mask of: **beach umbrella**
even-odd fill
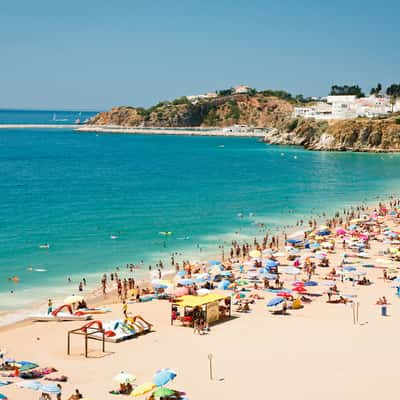
[[[205,288],[200,288],[202,289],[197,290],[197,294],[200,296],[202,296],[206,295],[210,293],[210,290]]]
[[[247,277],[250,279],[256,278],[259,274],[259,271],[253,270],[251,270],[247,272]]]
[[[352,266],[345,266],[347,267],[343,267],[343,271],[347,272],[351,272],[356,271],[356,268]]]
[[[293,295],[290,292],[286,291],[282,291],[278,293],[277,296],[279,297],[288,298],[289,298]]]
[[[85,299],[84,298],[84,297],[80,295],[71,295],[73,296],[68,296],[68,297],[64,299],[64,304],[68,304],[66,305],[77,303]]]
[[[263,278],[265,278],[269,280],[274,280],[278,277],[277,276],[276,274],[267,273],[263,273],[261,274]]]
[[[277,252],[272,255],[275,257],[283,257],[286,255],[282,252]]]
[[[154,374],[153,379],[153,383],[157,386],[163,386],[165,385],[176,377],[176,375],[177,375],[175,371],[169,368],[165,368],[160,370],[159,370]]]
[[[212,260],[208,261],[209,264],[215,266],[220,265],[221,263],[221,261],[215,260]]]
[[[231,282],[227,280],[222,280],[224,281],[219,282],[218,287],[218,289],[223,290],[227,290],[231,284]]]
[[[232,272],[228,270],[224,270],[226,271],[221,271],[220,274],[222,276],[231,276],[232,274]]]
[[[152,287],[155,289],[167,289],[168,287],[168,285],[158,283],[158,284],[156,283],[151,285],[153,286]]]
[[[296,239],[289,239],[288,238],[287,243],[294,244],[299,244],[303,241]]]
[[[42,384],[40,382],[36,381],[26,381],[28,382],[24,382],[20,383],[20,386],[27,389],[35,390],[39,390],[42,386]]]
[[[186,272],[187,271],[181,270],[179,271],[175,274],[179,277],[181,277],[185,276]]]
[[[325,281],[321,282],[321,285],[325,286],[332,287],[336,285],[336,282],[334,281]]]
[[[136,377],[131,374],[124,372],[120,372],[119,374],[114,377],[114,381],[115,381],[121,384],[125,384],[134,382],[136,379]]]
[[[240,279],[236,281],[237,285],[241,286],[245,286],[249,284],[250,283],[246,280]]]
[[[134,388],[131,394],[132,396],[136,397],[141,396],[153,390],[156,386],[153,382],[147,382]]]
[[[297,287],[293,288],[293,291],[295,291],[299,293],[305,293],[306,291],[306,289],[302,286],[295,286]]]
[[[194,280],[192,279],[181,279],[177,282],[180,284],[184,286],[190,286],[194,284]]]
[[[210,275],[207,273],[199,273],[194,276],[195,278],[195,280],[202,280],[206,281],[210,279]]]
[[[0,394],[0,399],[3,400],[8,400],[8,399],[4,394]]]
[[[46,385],[42,385],[39,390],[44,393],[53,394],[57,394],[61,393],[61,391],[59,387],[55,384],[50,384]]]
[[[273,250],[271,249],[265,249],[262,251],[262,255],[266,256],[270,255],[273,255]]]
[[[279,266],[279,262],[272,260],[267,260],[266,264],[266,268],[274,268]]]
[[[299,269],[295,267],[289,267],[291,266],[287,267],[280,268],[280,272],[291,275],[296,275],[300,273],[301,272],[300,269]]]
[[[156,397],[168,397],[174,395],[176,392],[173,390],[168,388],[162,387],[159,388],[153,392],[153,395]]]
[[[276,297],[272,299],[267,303],[267,307],[273,307],[282,303],[283,301],[284,303],[284,298],[280,297]]]
[[[289,254],[289,255],[293,255],[301,253],[300,252],[300,250],[296,248],[292,247],[291,247],[287,250]]]
[[[305,287],[318,286],[318,283],[315,281],[307,281],[303,283],[305,284],[304,285]]]
[[[346,234],[346,230],[342,228],[338,228],[337,230],[336,228],[336,234],[340,235],[344,235]]]
[[[249,253],[250,257],[256,258],[261,256],[261,252],[259,250],[253,249],[255,250],[251,250]]]

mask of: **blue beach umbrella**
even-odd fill
[[[279,266],[279,262],[271,260],[267,260],[265,266],[268,268],[273,268]]]
[[[352,266],[347,266],[342,269],[347,272],[351,272],[356,271],[356,268]]]
[[[299,244],[303,241],[300,240],[294,239],[289,239],[288,238],[287,243],[294,244]]]
[[[225,271],[220,272],[220,275],[223,276],[231,276],[232,274],[232,272],[227,270]]]
[[[179,277],[181,277],[185,276],[186,272],[183,270],[179,270],[181,271],[178,271],[176,275]]]
[[[153,377],[153,383],[158,386],[163,386],[165,385],[176,377],[176,372],[169,368],[165,368],[156,372]]]
[[[158,289],[167,289],[168,287],[168,285],[157,283],[153,284],[152,283],[153,288]]]
[[[40,382],[36,381],[26,381],[28,382],[23,382],[19,385],[22,387],[28,389],[35,390],[39,390],[42,386],[42,384]]]
[[[52,394],[57,394],[61,393],[61,391],[57,385],[53,384],[50,384],[46,385],[42,385],[39,390],[45,393]]]
[[[284,300],[285,299],[280,297],[276,297],[272,299],[267,303],[267,307],[271,307],[281,304]]]
[[[216,260],[211,260],[207,262],[211,265],[220,265],[221,263],[220,261]]]
[[[194,284],[194,280],[192,279],[181,279],[177,282],[180,284],[186,286],[190,286]]]
[[[219,282],[218,287],[218,289],[223,290],[227,290],[231,284],[231,282],[227,280],[222,280],[224,281]]]
[[[318,286],[318,283],[315,281],[306,281],[305,283],[304,281],[304,286],[310,286],[308,287],[314,286]]]

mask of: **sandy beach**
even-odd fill
[[[275,295],[263,290],[251,290],[265,299],[255,301],[249,313],[236,313],[237,306],[232,306],[233,318],[212,326],[208,334],[200,336],[178,322],[170,326],[170,303],[165,300],[128,304],[129,313],[140,315],[154,324],[153,331],[121,343],[106,343],[106,354],[101,353],[101,342],[89,341],[89,359],[83,356],[83,336],[72,337],[72,355],[66,355],[67,331],[82,326],[83,322],[54,322],[22,323],[3,328],[0,332],[0,348],[8,349],[7,356],[20,360],[32,361],[43,367],[55,367],[58,371],[49,376],[68,375],[68,382],[62,383],[64,400],[77,388],[89,399],[107,399],[128,397],[107,394],[118,386],[112,378],[122,370],[137,376],[136,384],[149,381],[157,369],[168,367],[177,371],[177,378],[167,386],[186,392],[189,399],[217,399],[225,396],[232,399],[261,398],[272,396],[296,397],[301,399],[338,398],[371,399],[396,393],[395,362],[399,353],[396,349],[396,336],[400,323],[395,282],[383,279],[383,268],[364,268],[360,265],[366,260],[355,257],[351,264],[364,271],[372,284],[364,286],[336,277],[336,283],[341,295],[350,296],[359,307],[358,322],[354,323],[352,303],[327,304],[327,287],[323,284],[332,267],[339,269],[343,257],[342,238],[336,235],[335,251],[328,253],[330,268],[318,267],[311,280],[319,283],[306,292],[323,296],[310,296],[312,303],[305,303],[301,310],[288,310],[287,315],[273,315],[265,305]],[[397,268],[395,262],[386,261],[382,251],[391,246],[378,240],[371,240],[367,261],[373,264],[383,263],[386,267]],[[10,399],[37,399],[40,393],[27,389],[23,389],[15,383],[0,388],[0,392],[8,395]],[[122,318],[122,304],[109,304],[113,312],[94,317],[101,320]],[[388,316],[381,317],[381,308],[375,301],[383,296],[388,300]],[[282,273],[285,288],[291,286],[296,278]],[[395,231],[399,225],[397,221],[387,215],[385,222]],[[213,381],[209,375],[209,353],[213,356]],[[286,255],[278,258],[281,265],[291,265]],[[308,280],[303,271],[296,279]],[[20,379],[1,377],[16,382]]]

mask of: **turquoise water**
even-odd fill
[[[236,138],[76,134],[69,130],[2,130],[0,134],[0,280],[1,309],[17,308],[65,292],[67,277],[72,277],[74,289],[81,278],[86,277],[90,283],[98,283],[100,273],[131,263],[155,264],[160,258],[169,266],[170,252],[182,252],[184,259],[205,258],[221,253],[217,245],[236,237],[252,237],[260,233],[254,222],[265,222],[268,229],[275,229],[307,216],[324,211],[335,211],[338,207],[387,196],[397,191],[400,156],[392,155],[308,152],[298,148],[268,146],[254,139]],[[167,239],[159,235],[159,231],[172,231],[173,235]],[[21,282],[16,284],[6,279],[16,274]],[[27,266],[48,271],[43,273],[27,271]],[[50,250],[39,249],[41,243],[50,243]],[[119,239],[111,240],[110,235],[117,235]],[[245,218],[238,218],[237,213],[243,213]]]

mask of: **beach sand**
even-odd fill
[[[67,375],[70,381],[63,384],[63,398],[68,398],[76,387],[88,398],[99,400],[117,398],[107,392],[118,386],[112,379],[118,372],[125,371],[134,374],[138,384],[150,380],[157,369],[167,367],[175,369],[179,375],[168,387],[186,391],[191,400],[224,398],[235,399],[278,397],[284,398],[315,399],[323,398],[371,399],[393,395],[397,391],[396,362],[400,354],[397,344],[397,333],[400,326],[399,299],[395,296],[394,282],[384,282],[380,269],[365,269],[374,285],[353,287],[350,282],[337,283],[343,293],[357,294],[359,304],[359,324],[353,324],[352,305],[326,303],[326,296],[320,297],[300,310],[289,310],[290,316],[271,315],[265,305],[272,294],[260,291],[266,300],[258,300],[249,314],[232,313],[235,318],[212,327],[208,335],[194,335],[190,328],[170,325],[170,304],[166,301],[129,304],[129,311],[134,315],[138,314],[154,324],[154,332],[117,344],[106,343],[106,355],[100,352],[101,342],[89,341],[90,352],[88,360],[83,357],[84,339],[80,336],[72,337],[72,356],[66,356],[67,331],[82,326],[82,322],[55,322],[22,324],[4,327],[0,333],[0,344],[9,348],[9,354],[18,360],[31,360],[43,366],[53,366],[60,371],[51,376]],[[10,385],[0,389],[12,399],[36,400],[40,393]],[[380,317],[380,307],[374,304],[382,294],[386,296],[391,304],[388,308],[389,316]],[[98,318],[105,319],[121,317],[121,304],[113,304],[111,313]],[[383,245],[372,241],[371,258],[378,258]],[[332,266],[338,265],[342,251],[339,247],[330,258]],[[214,380],[209,377],[209,354],[213,355]],[[329,270],[318,268],[318,282]],[[326,292],[326,286],[317,286],[312,292]],[[289,283],[294,278],[286,276],[285,281]]]

